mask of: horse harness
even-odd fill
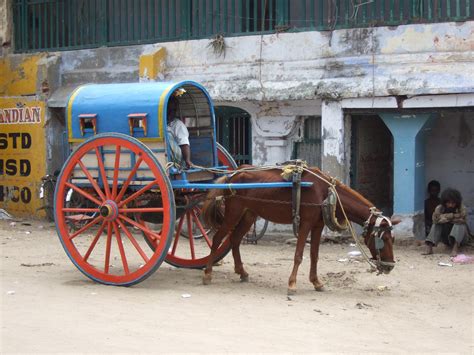
[[[381,261],[381,251],[384,246],[383,234],[392,230],[393,228],[391,220],[387,217],[382,215],[382,212],[377,210],[375,207],[370,207],[370,214],[368,218],[364,223],[364,227],[362,235],[365,237],[368,237],[367,245],[369,245],[370,241],[374,238],[375,247],[376,251],[376,263],[383,266],[394,266],[395,263],[391,262]],[[373,217],[375,217],[375,222],[372,230],[368,236],[370,224]],[[383,221],[387,222],[388,225],[382,226]]]

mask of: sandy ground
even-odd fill
[[[216,268],[212,286],[202,286],[200,271],[179,269],[164,264],[152,277],[138,285],[127,288],[98,285],[85,278],[71,263],[62,249],[52,225],[39,222],[11,227],[8,221],[0,221],[1,265],[1,340],[0,349],[2,353],[23,352],[112,352],[220,352],[436,352],[473,353],[474,265],[437,266],[439,261],[449,262],[449,257],[444,248],[439,248],[434,256],[420,257],[420,246],[397,246],[397,266],[390,275],[377,276],[366,272],[367,267],[365,263],[339,262],[352,248],[347,244],[339,245],[323,244],[321,248],[319,273],[326,282],[325,292],[315,292],[308,281],[309,249],[299,273],[298,294],[289,298],[286,294],[287,279],[291,270],[294,247],[272,238],[255,245],[243,245],[242,252],[250,277],[250,283],[241,283],[233,271],[231,256],[226,257],[222,266]]]

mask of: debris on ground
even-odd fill
[[[47,263],[33,264],[26,263],[22,263],[19,265],[26,267],[36,267],[51,266],[55,265],[54,263],[50,262],[45,262]]]
[[[190,298],[191,296],[192,295],[186,293],[181,295],[183,299],[184,298]]]
[[[377,290],[380,291],[385,291],[389,290],[389,287],[385,285],[380,285],[382,286],[377,286]]]
[[[346,258],[340,258],[342,259],[338,259],[337,261],[343,263],[348,261],[350,259]]]
[[[467,255],[463,254],[460,254],[456,256],[451,258],[451,260],[453,263],[464,264],[473,264],[474,262],[474,257],[472,256]]]
[[[351,257],[358,257],[362,255],[363,254],[359,251],[350,251],[349,253],[348,251],[348,256]]]
[[[13,218],[6,210],[2,209],[0,209],[0,220],[9,220]]]
[[[15,227],[16,226],[16,222],[12,222],[8,225],[10,225],[10,227]]]
[[[369,304],[362,302],[358,302],[355,306],[357,307],[355,308],[361,309],[365,309],[372,308],[373,306]]]
[[[15,291],[13,290],[7,291],[7,294],[10,295],[14,295],[15,293]]]
[[[437,265],[447,267],[451,267],[454,266],[450,263],[448,263],[442,262],[441,261],[437,263],[439,264]]]

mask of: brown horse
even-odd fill
[[[210,257],[203,276],[203,284],[210,284],[212,277],[212,269],[215,253],[224,238],[230,233],[230,237],[235,268],[235,272],[240,275],[242,281],[248,281],[248,274],[244,269],[239,250],[241,241],[253,224],[258,216],[275,223],[286,224],[291,224],[293,220],[292,211],[292,188],[264,188],[263,189],[225,190],[221,189],[211,190],[203,209],[204,218],[207,224],[219,228],[213,238]],[[303,187],[301,193],[300,221],[293,269],[289,278],[288,292],[293,294],[296,290],[296,280],[298,268],[302,261],[305,243],[309,232],[311,232],[311,252],[310,281],[316,290],[320,290],[324,287],[317,275],[317,264],[321,235],[324,225],[321,205],[328,194],[328,188],[331,183],[331,178],[323,174],[319,169],[311,168],[304,171],[300,180],[313,183],[312,187]],[[380,217],[380,212],[375,212],[374,205],[357,192],[339,182],[334,181],[337,192],[349,220],[361,225],[365,225],[364,240],[370,251],[375,264],[379,272],[388,273],[394,268],[392,225],[398,223],[385,217]],[[215,183],[253,183],[282,182],[281,169],[276,168],[269,170],[243,170],[229,177],[220,177]],[[217,200],[217,196],[223,196],[225,209],[224,215],[219,218],[219,210]],[[336,210],[336,217],[340,220],[343,216],[339,203]]]

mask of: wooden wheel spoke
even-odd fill
[[[141,189],[137,191],[128,197],[124,200],[117,204],[120,207],[126,204],[135,199],[144,193],[149,190],[154,186],[158,184],[159,183],[155,180],[156,181],[151,182]]]
[[[149,259],[140,246],[136,240],[130,232],[123,223],[119,220],[117,220],[117,222],[128,238],[145,262],[145,263],[149,261]]]
[[[103,201],[107,200],[106,199],[106,198],[102,191],[98,185],[96,181],[92,176],[89,171],[86,167],[82,162],[81,160],[78,160],[78,164],[80,165],[81,169],[84,173],[94,189]]]
[[[199,220],[193,209],[190,213],[195,223],[199,229],[207,243],[209,247],[210,249],[212,245],[212,244],[207,234],[207,233]]]
[[[120,163],[120,159],[121,149],[120,145],[117,145],[116,148],[115,156],[114,173],[112,187],[112,198],[115,199],[117,195],[118,185],[118,178]]]
[[[103,180],[105,194],[107,199],[111,199],[111,195],[109,186],[107,178],[101,153],[100,152],[98,147],[95,147],[95,151],[101,176],[102,176],[102,182]]]
[[[159,212],[163,212],[164,210],[164,208],[153,207],[147,208],[148,207],[144,207],[142,208],[121,208],[120,207],[119,212],[128,213],[138,213]]]
[[[86,253],[83,258],[84,261],[87,261],[92,252],[95,247],[96,244],[103,232],[107,224],[108,223],[104,220],[96,235]]]
[[[124,269],[125,274],[128,275],[130,272],[123,244],[120,231],[116,222],[113,222],[113,226],[119,250],[119,251]]]
[[[69,182],[65,182],[64,185],[72,189],[77,192],[92,202],[99,206],[103,203],[101,202],[91,195],[82,189],[75,185]]]
[[[110,261],[111,244],[112,234],[112,224],[110,221],[108,224],[107,237],[106,245],[105,258],[104,271],[107,275],[109,273]]]
[[[61,210],[65,213],[98,213],[100,209],[96,208],[64,208]]]
[[[191,255],[191,257],[194,261],[195,257],[194,238],[192,230],[192,224],[191,219],[190,212],[187,212],[186,215],[187,225],[189,240]]]
[[[156,241],[160,240],[160,235],[157,234],[151,231],[147,228],[129,218],[121,214],[119,214],[119,218],[132,225],[138,228],[148,235],[153,239]]]
[[[178,243],[185,216],[184,214],[180,219],[178,225],[175,235],[175,236],[171,252],[172,255],[175,255]]]
[[[81,228],[69,237],[69,241],[73,239],[96,224],[103,219],[102,216],[99,216]]]
[[[134,166],[126,180],[123,185],[118,195],[115,199],[116,202],[120,201],[123,197],[134,176],[136,173],[143,160],[143,156],[139,156],[139,158],[136,162]]]

